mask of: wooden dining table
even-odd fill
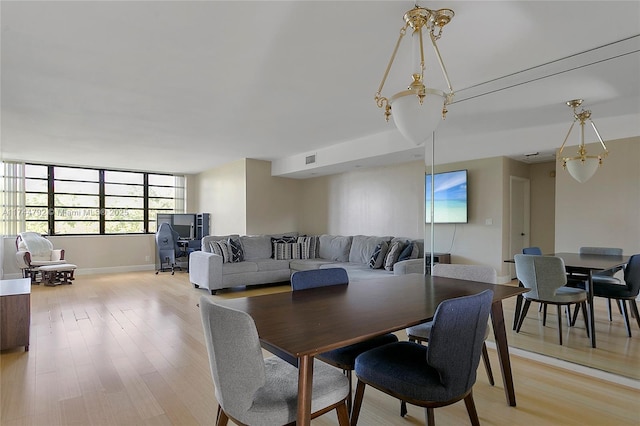
[[[613,270],[627,264],[630,257],[622,255],[582,254],[580,253],[561,252],[557,253],[543,254],[546,256],[562,257],[567,273],[572,274],[582,274],[587,277],[586,283],[588,314],[588,322],[587,326],[589,330],[592,348],[596,348],[596,336],[595,321],[593,299],[593,273],[598,272]],[[520,313],[521,298],[519,297],[515,308],[516,313]],[[514,263],[513,259],[505,261],[510,263]],[[516,328],[514,319],[514,330]]]
[[[416,274],[389,276],[343,285],[217,301],[217,303],[246,312],[254,319],[262,347],[299,368],[297,425],[310,425],[311,399],[314,357],[319,353],[363,341],[375,336],[397,331],[432,319],[439,304],[444,300],[478,293],[488,288],[494,291],[491,316],[498,356],[508,405],[515,406],[516,401],[503,313],[502,300],[529,291],[525,288]]]

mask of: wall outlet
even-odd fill
[[[150,256],[148,255],[146,256],[145,257],[145,261],[149,262],[150,260]]]
[[[485,221],[485,225],[491,225],[493,224],[493,220],[491,218],[487,218]]]

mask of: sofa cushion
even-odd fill
[[[349,262],[368,264],[371,257],[378,244],[382,242],[387,242],[391,240],[391,237],[381,237],[371,236],[357,235],[352,238],[351,247],[349,253]]]
[[[368,264],[369,268],[374,269],[378,269],[382,267],[388,250],[388,245],[386,241],[381,241],[376,247],[369,260]]]
[[[222,272],[223,275],[244,273],[253,273],[258,272],[258,267],[257,263],[250,261],[242,261],[244,262],[233,263],[233,262],[225,264]]]
[[[289,261],[287,260],[265,259],[255,261],[259,272],[270,271],[289,270]]]
[[[277,260],[303,259],[303,246],[306,246],[306,244],[288,242],[290,243],[280,242],[273,242],[273,258]],[[308,256],[308,249],[307,254]]]
[[[336,265],[333,262],[321,259],[303,259],[299,260],[290,260],[290,268],[292,272],[297,271],[301,271],[318,269],[325,265]]]
[[[398,260],[400,254],[404,247],[404,242],[398,240],[396,241],[392,241],[391,245],[389,249],[385,258],[384,264],[384,268],[388,271],[393,271],[393,266]]]
[[[259,236],[244,236],[240,237],[243,247],[245,260],[267,259],[272,257],[271,237],[267,235],[261,235]]]
[[[244,251],[239,237],[235,238],[236,237],[230,237],[227,242],[228,244],[231,256],[231,262],[236,263],[244,261]]]
[[[352,236],[342,236],[326,235],[327,234],[319,236],[319,254],[320,258],[335,261],[344,262],[348,262],[352,239]]]
[[[222,240],[218,241],[210,241],[210,249],[212,253],[221,256],[223,260],[223,263],[229,263],[231,260],[231,254],[226,240]]]

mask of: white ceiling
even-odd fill
[[[372,100],[403,22],[402,15],[415,4],[408,1],[131,1],[1,1],[1,155],[6,159],[141,170],[196,173],[245,157],[274,161],[274,175],[302,177],[425,157],[425,148],[410,145],[385,118]],[[573,116],[564,101],[582,97],[605,140],[640,135],[640,1],[480,1],[420,2],[421,7],[451,7],[456,14],[438,43],[456,93],[445,122],[438,128],[435,159],[440,163],[504,155],[525,160],[524,154],[540,152],[552,159],[551,153],[562,143]],[[392,95],[410,81],[399,57],[382,94]],[[445,88],[440,71],[436,70],[425,78],[430,86]],[[311,167],[303,165],[305,156],[316,153],[319,163]]]

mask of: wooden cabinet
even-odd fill
[[[26,279],[4,280],[0,280],[0,350],[23,346],[25,347],[25,351],[29,351],[30,309],[30,300],[31,280],[27,277]]]

